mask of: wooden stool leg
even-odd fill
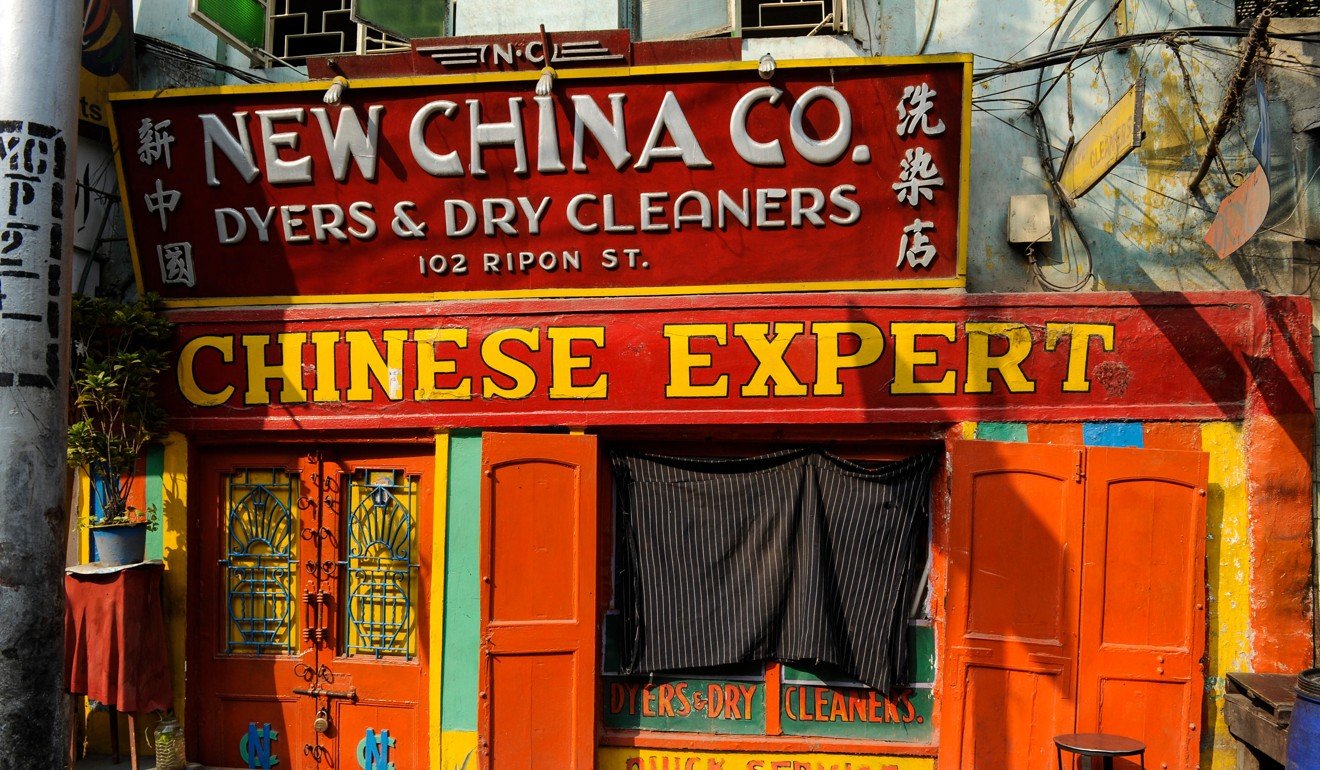
[[[130,751],[130,766],[131,770],[139,770],[138,758],[137,735],[135,720],[135,714],[129,713],[127,717]]]
[[[120,749],[118,723],[118,713],[116,708],[112,706],[108,706],[109,725],[112,760],[113,764],[118,764],[120,760]]]

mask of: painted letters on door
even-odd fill
[[[589,770],[594,766],[596,705],[597,449],[593,436],[487,433],[483,439],[481,586],[481,659],[478,724],[482,770]]]

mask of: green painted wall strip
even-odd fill
[[[148,511],[155,511],[156,517],[162,517],[165,510],[163,492],[164,446],[159,444],[152,444],[147,448],[145,474],[144,500]],[[165,529],[164,522],[158,519],[155,531],[147,530],[145,559],[163,559],[163,541]]]
[[[478,561],[480,549],[480,498],[481,436],[479,432],[457,432],[451,433],[448,496],[448,520],[446,550],[446,593],[444,609],[445,628],[443,657],[441,727],[443,731],[476,730],[477,689],[479,654],[479,613],[480,587],[478,575]]]
[[[1027,427],[1025,423],[1002,422],[981,422],[976,427],[976,439],[985,440],[1022,443],[1027,442]]]

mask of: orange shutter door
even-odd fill
[[[940,767],[947,769],[1054,770],[1056,761],[1052,740],[1055,734],[1073,732],[1075,709],[1073,694],[1076,645],[1079,544],[1082,523],[1083,487],[1078,472],[1082,449],[1043,445],[1007,444],[978,441],[956,443],[952,455],[953,479],[947,608],[949,666],[941,715]]]
[[[481,652],[479,726],[482,770],[589,770],[594,766],[596,672],[597,452],[593,436],[486,433],[483,443],[481,566]]]
[[[1083,573],[1078,730],[1110,732],[1137,738],[1147,743],[1146,767],[1184,770],[1198,766],[1203,680],[1200,664],[1205,646],[1205,519],[1207,460],[1203,453],[1104,448],[1091,448],[1087,460],[1087,522]]]

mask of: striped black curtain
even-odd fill
[[[613,456],[619,525],[616,602],[623,617],[622,664],[625,673],[650,673],[768,660],[831,663],[856,679],[884,692],[904,678],[908,654],[907,618],[926,564],[931,473],[939,456],[936,452],[876,465],[860,465],[818,450],[783,451],[745,459],[686,458],[620,453]]]

